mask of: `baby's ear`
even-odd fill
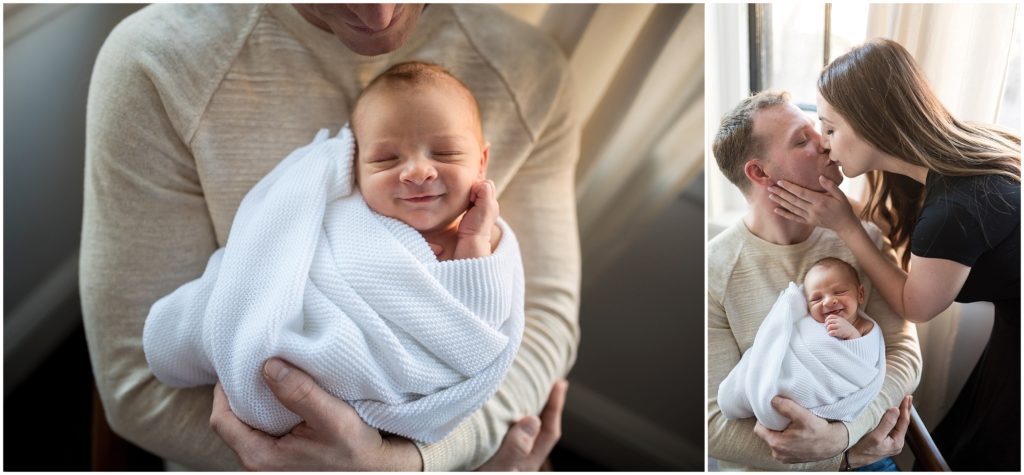
[[[864,285],[858,285],[858,304],[864,304],[865,300],[865,290],[863,286]]]
[[[489,158],[489,151],[490,143],[485,141],[483,148],[481,152],[480,165],[480,169],[478,177],[480,179],[485,179],[486,175],[487,166]]]

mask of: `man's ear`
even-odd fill
[[[751,159],[744,163],[744,172],[747,178],[753,183],[767,187],[773,185],[773,179],[765,171],[761,164],[761,160],[757,159]]]
[[[481,154],[480,171],[477,179],[485,179],[486,175],[487,166],[489,158],[489,151],[490,143],[485,141]]]

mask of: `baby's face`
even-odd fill
[[[470,191],[474,183],[485,178],[487,159],[487,145],[483,142],[476,116],[468,99],[450,88],[432,85],[422,85],[410,89],[396,90],[380,89],[362,99],[355,133],[358,146],[357,175],[360,190],[369,207],[380,214],[400,220],[421,232],[441,231],[451,226],[468,209]]]
[[[804,290],[808,303],[808,310],[814,320],[823,323],[828,316],[837,315],[852,323],[856,319],[858,307],[864,302],[864,288],[850,274],[848,270],[837,265],[818,265],[809,270],[804,281]]]

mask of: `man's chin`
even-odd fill
[[[357,34],[350,33],[345,35],[336,35],[344,45],[357,54],[370,57],[389,53],[401,47],[407,38],[405,36],[391,35],[379,38],[367,38]]]

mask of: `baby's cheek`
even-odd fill
[[[820,312],[816,310],[815,306],[812,304],[808,306],[808,311],[814,320],[820,323],[824,323],[824,317]]]

